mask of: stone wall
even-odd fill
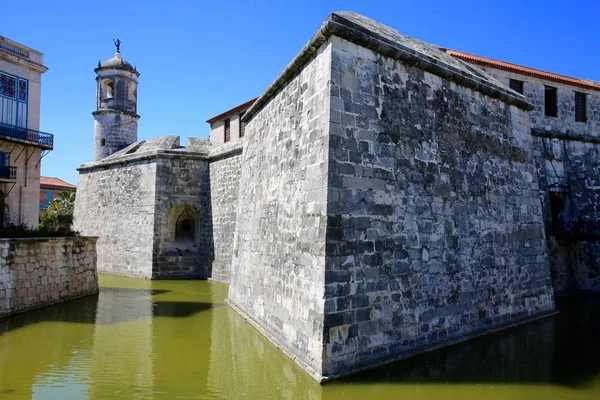
[[[329,103],[329,90],[331,47],[324,45],[303,69],[248,122],[242,159],[236,229],[231,267],[231,281],[228,302],[289,355],[315,376],[320,376],[322,359],[325,240]]]
[[[597,155],[600,150],[600,92],[572,85],[564,84],[509,72],[488,67],[482,68],[507,85],[511,79],[523,81],[523,93],[535,107],[530,113],[531,126],[537,136],[534,140],[535,151],[546,230],[547,243],[554,289],[557,294],[572,294],[590,292],[600,292],[600,227],[600,185],[597,178],[600,170],[600,165]],[[557,88],[557,117],[545,116],[545,85]],[[575,121],[575,92],[586,93],[587,122]],[[566,221],[559,223],[552,214],[551,196],[557,197],[569,208],[564,215],[566,220],[573,219],[573,225]]]
[[[161,154],[157,156],[156,167],[156,198],[154,220],[155,232],[154,237],[152,278],[206,278],[210,276],[208,265],[211,252],[211,222],[209,204],[209,195],[210,185],[208,171],[208,163],[203,158],[190,155],[182,154]],[[177,237],[177,224],[184,216],[193,224],[191,236]]]
[[[544,228],[527,113],[520,109],[343,40],[335,39],[332,67],[331,132],[329,175],[325,321],[326,358],[322,374],[332,376],[451,340],[546,314],[554,309],[545,245]]]
[[[576,294],[594,292],[600,292],[600,162],[597,155],[600,150],[600,143],[587,142],[576,140],[564,140],[553,138],[535,137],[536,157],[546,229],[547,242],[554,289],[557,294]],[[564,207],[560,213],[551,205],[556,201]]]
[[[96,238],[86,237],[69,238],[0,239],[0,317],[25,311],[92,294],[98,293],[98,287],[96,267]]]
[[[156,173],[156,163],[152,160],[141,160],[123,164],[80,169],[78,188],[74,212],[74,229],[87,236],[97,236],[98,271],[147,278],[152,278],[152,268],[154,236]]]
[[[110,110],[99,110],[94,113],[95,122],[94,123],[94,160],[100,160],[112,154],[137,141],[138,125],[138,121],[139,117],[132,115]],[[105,140],[104,146],[100,141]]]
[[[211,156],[210,165],[210,211],[212,222],[212,239],[213,255],[211,271],[211,279],[225,283],[229,283],[236,218],[236,211],[238,204],[239,181],[241,170],[241,145],[238,150],[228,154]]]

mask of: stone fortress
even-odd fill
[[[85,235],[98,236],[98,269],[104,272],[148,278],[209,278],[230,284],[228,303],[315,378],[324,380],[554,313],[554,294],[600,291],[598,228],[598,144],[600,140],[600,84],[554,74],[445,49],[421,42],[354,12],[332,13],[314,36],[260,97],[210,119],[210,139],[188,138],[185,146],[174,135],[137,142],[137,71],[118,54],[96,67],[98,103],[95,113],[95,161],[81,165],[74,227]]]

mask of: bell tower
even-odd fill
[[[115,42],[116,50],[115,56],[101,63],[95,69],[97,85],[97,108],[92,114],[95,120],[94,127],[94,161],[100,160],[125,147],[132,143],[137,141],[138,121],[140,117],[137,113],[137,88],[139,73],[131,64],[121,57],[120,48],[121,42],[118,38]]]

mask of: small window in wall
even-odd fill
[[[557,89],[553,87],[545,86],[545,115],[551,117],[557,117]]]
[[[240,131],[240,137],[244,137],[245,133],[245,122],[243,122],[241,118],[243,114],[240,114],[239,117],[239,121],[240,127],[239,125]]]
[[[106,139],[102,138],[100,144],[103,148],[106,144]]]
[[[584,93],[575,92],[575,121],[581,122],[585,122],[587,121],[586,104],[586,94]]]
[[[523,94],[523,81],[512,79],[510,79],[509,84],[511,89],[521,94]]]
[[[225,134],[224,135],[224,142],[229,142],[230,140],[230,120],[229,118],[224,121]]]

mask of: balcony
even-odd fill
[[[16,180],[17,166],[0,165],[0,182],[12,182]]]
[[[53,135],[48,133],[41,132],[12,125],[0,123],[0,140],[15,140],[27,144],[40,147],[46,150],[53,150]]]
[[[0,35],[0,50],[4,51],[16,56],[20,57],[37,64],[43,65],[43,54],[35,50],[20,44]]]

